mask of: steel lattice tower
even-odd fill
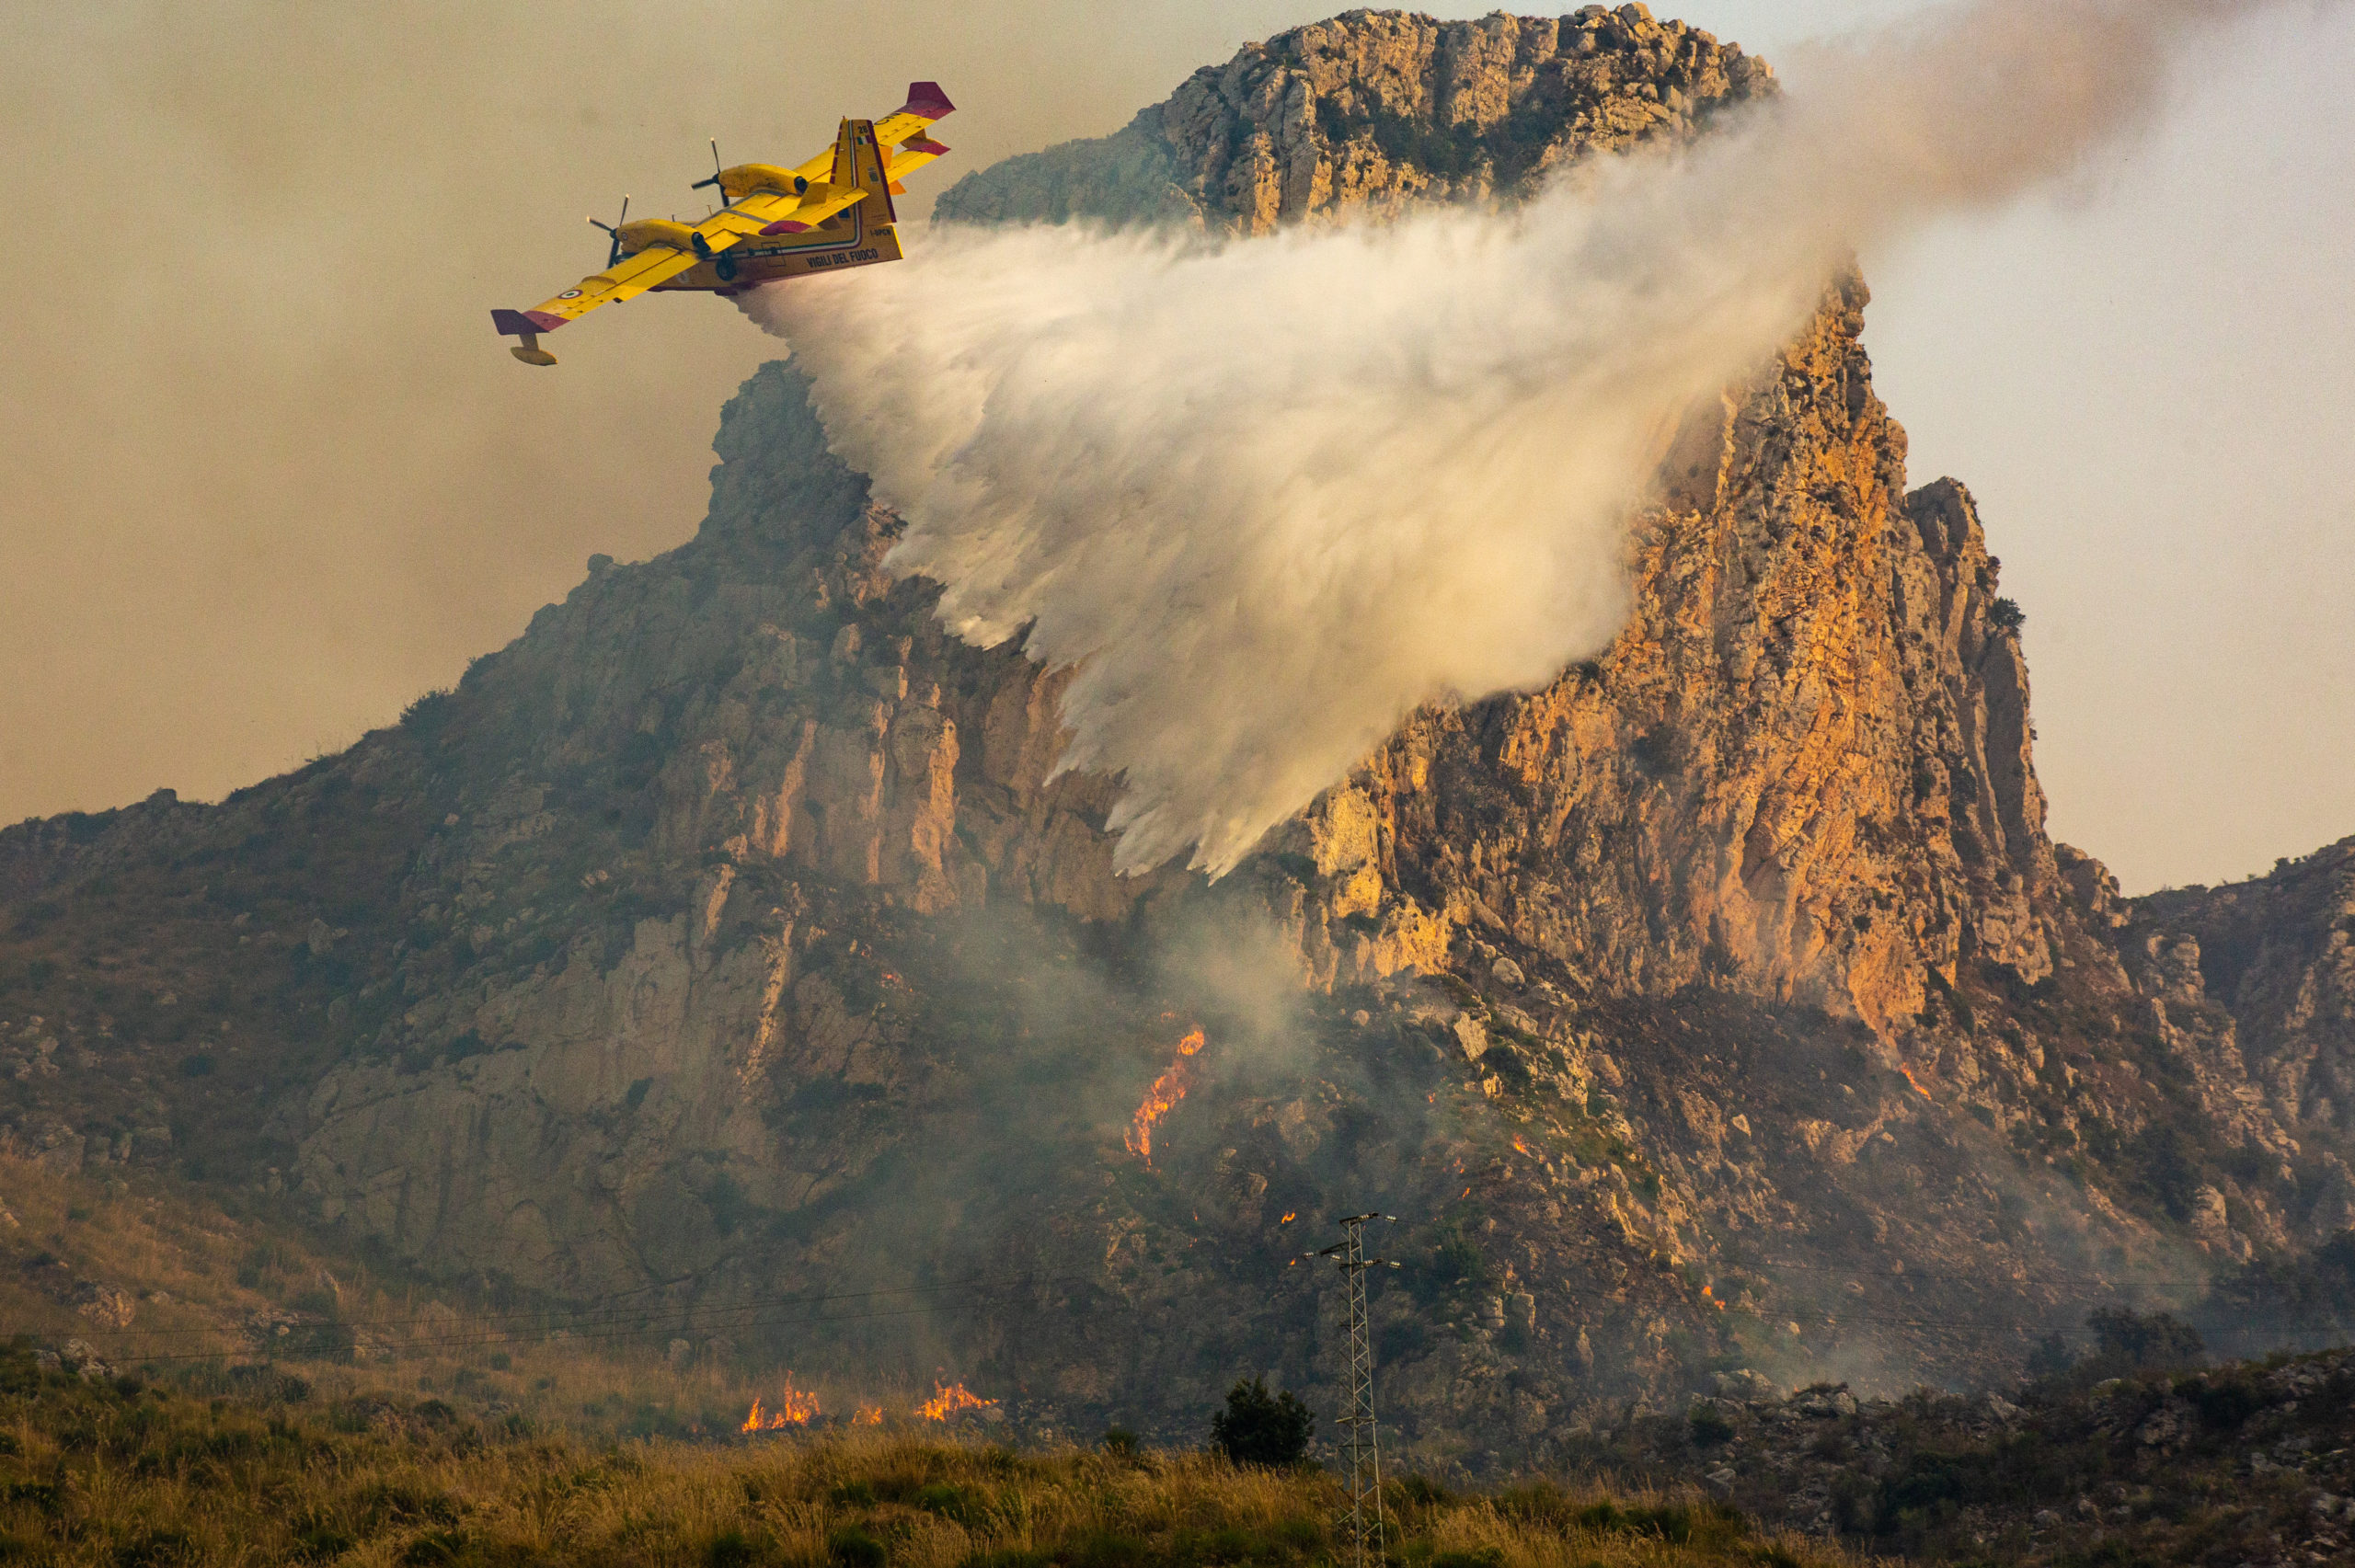
[[[1343,1240],[1336,1245],[1303,1255],[1333,1259],[1343,1276],[1347,1296],[1349,1362],[1343,1411],[1339,1417],[1347,1457],[1347,1505],[1335,1521],[1344,1544],[1352,1553],[1352,1568],[1381,1562],[1384,1552],[1384,1516],[1382,1504],[1378,1434],[1373,1404],[1372,1346],[1368,1323],[1364,1274],[1368,1268],[1400,1265],[1385,1259],[1364,1256],[1361,1226],[1371,1219],[1395,1220],[1395,1217],[1369,1212],[1342,1219]]]

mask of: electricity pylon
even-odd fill
[[[1369,1220],[1395,1221],[1396,1217],[1368,1212],[1342,1219],[1343,1240],[1335,1245],[1302,1255],[1334,1259],[1346,1282],[1349,1330],[1349,1366],[1344,1407],[1338,1422],[1345,1431],[1348,1504],[1335,1522],[1346,1546],[1352,1551],[1351,1568],[1364,1568],[1384,1559],[1384,1516],[1382,1503],[1378,1439],[1373,1396],[1373,1360],[1363,1275],[1367,1268],[1401,1265],[1389,1260],[1364,1256],[1361,1228]]]

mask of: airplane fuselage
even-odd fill
[[[860,201],[804,235],[749,239],[656,286],[651,292],[693,291],[729,293],[762,283],[902,259],[894,223],[867,223],[862,210],[869,204]]]

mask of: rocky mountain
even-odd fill
[[[2108,1300],[2190,1301],[2217,1265],[2290,1257],[2349,1228],[2349,845],[2237,888],[2125,901],[2097,861],[2049,841],[2035,771],[2023,633],[1968,491],[1951,480],[1908,489],[1903,433],[1874,394],[1854,277],[1780,357],[1666,441],[1657,495],[1630,532],[1634,613],[1613,647],[1535,693],[1422,711],[1229,879],[1112,872],[1109,779],[1053,772],[1062,675],[936,625],[936,586],[882,568],[901,524],[828,450],[796,372],[767,366],[725,408],[709,512],[693,542],[637,566],[603,558],[518,639],[350,750],[205,807],[170,798],[0,833],[0,1054],[15,1153],[54,1166],[139,1166],[433,1279],[573,1302],[615,1298],[718,1354],[953,1370],[1039,1419],[1186,1432],[1240,1372],[1330,1393],[1334,1294],[1296,1255],[1349,1211],[1399,1214],[1374,1308],[1389,1416],[1423,1456],[1470,1467],[1568,1450],[1606,1400],[1666,1397],[1719,1373],[1901,1387],[2013,1373],[2037,1333]],[[1531,180],[1647,137],[1692,135],[1774,80],[1740,50],[1631,6],[1460,24],[1361,10],[1249,47],[1111,137],[1008,161],[952,189],[941,212],[968,220],[1178,221],[1248,233],[1367,204],[1511,199]]]

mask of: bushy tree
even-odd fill
[[[2198,1365],[2204,1359],[2205,1346],[2200,1335],[2188,1324],[2166,1311],[2141,1314],[2127,1308],[2098,1310],[2088,1316],[2087,1324],[2096,1345],[2087,1366],[2105,1377],[2127,1376],[2141,1372],[2175,1369]]]
[[[1238,1381],[1229,1392],[1224,1410],[1212,1417],[1212,1446],[1236,1464],[1282,1468],[1304,1461],[1315,1419],[1304,1403],[1289,1391],[1271,1395],[1261,1378]]]
[[[2043,1336],[2030,1352],[2026,1362],[2026,1373],[2032,1379],[2059,1378],[2070,1372],[2076,1365],[2077,1357],[2065,1336],[2057,1331]]]

